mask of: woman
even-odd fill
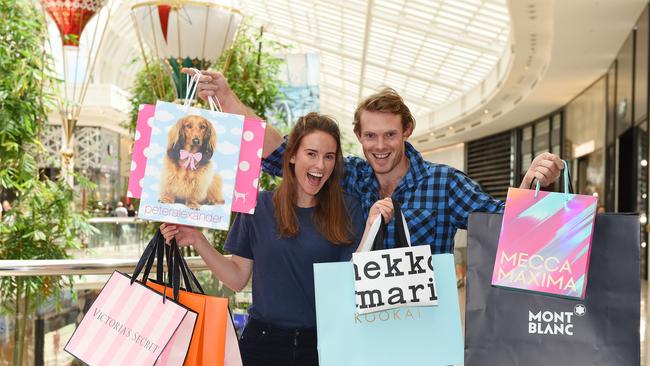
[[[127,211],[128,217],[135,217],[136,215],[135,207],[134,207],[133,203],[129,203],[128,208],[127,206]]]
[[[363,215],[361,205],[343,192],[339,185],[343,167],[339,128],[331,118],[311,112],[298,121],[289,135],[285,157],[282,183],[275,192],[260,192],[255,213],[251,215],[238,215],[226,241],[225,249],[234,254],[228,259],[217,252],[198,229],[171,224],[161,224],[161,231],[167,242],[174,236],[179,246],[193,245],[217,278],[234,291],[241,291],[253,274],[253,303],[249,309],[249,320],[241,338],[240,347],[244,366],[264,365],[268,366],[317,365],[315,300],[314,296],[313,263],[349,260],[360,242]],[[392,201],[386,199],[377,202],[371,209],[366,226],[366,232],[379,213],[388,221],[392,215]]]

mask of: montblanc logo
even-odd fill
[[[573,323],[574,317],[583,317],[587,312],[586,306],[582,304],[579,304],[574,307],[573,312],[538,311],[536,312],[528,310],[528,334],[553,335],[561,335],[574,336],[574,325]]]

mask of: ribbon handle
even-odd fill
[[[186,93],[183,104],[183,106],[188,112],[192,102],[195,98],[197,93],[198,85],[201,74],[200,70],[195,68],[190,68],[190,70],[194,71],[194,75],[186,77]]]
[[[566,200],[568,201],[570,199],[570,195],[573,191],[572,186],[570,181],[569,166],[568,161],[564,160],[562,160],[564,164],[563,173],[563,180],[564,192],[566,196]],[[541,186],[541,184],[539,180],[537,180],[536,185],[534,197],[536,199],[538,196]]]
[[[211,110],[214,111],[222,112],[224,110],[223,109],[217,97],[215,96],[208,96],[208,102]]]

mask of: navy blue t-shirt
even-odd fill
[[[361,204],[353,196],[344,195],[354,234],[353,243],[349,245],[334,245],[323,236],[312,223],[313,208],[295,208],[299,226],[299,233],[293,238],[280,238],[274,214],[273,192],[260,192],[254,215],[241,214],[237,216],[226,240],[225,249],[231,253],[254,261],[252,276],[253,303],[249,309],[250,316],[257,320],[288,328],[316,327],[313,263],[346,261],[350,260],[362,237],[364,226]]]

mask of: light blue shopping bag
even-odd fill
[[[406,307],[360,315],[356,314],[353,262],[328,263],[314,264],[315,297],[316,303],[319,362],[320,366],[364,366],[425,365],[430,366],[462,364],[464,349],[453,254],[438,254],[431,256],[438,288],[438,305],[430,307]]]

